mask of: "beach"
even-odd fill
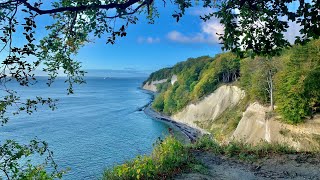
[[[191,142],[193,142],[204,133],[195,128],[191,127],[186,124],[179,122],[178,122],[174,120],[170,117],[156,111],[152,108],[152,103],[156,94],[156,93],[153,92],[148,90],[143,89],[143,91],[144,91],[152,96],[151,100],[148,104],[138,110],[144,111],[145,114],[156,120],[162,121],[163,122],[167,124],[174,129],[179,131]]]

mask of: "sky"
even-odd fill
[[[82,62],[82,68],[88,72],[87,76],[146,76],[152,72],[162,68],[172,66],[178,62],[186,60],[191,57],[207,56],[205,55],[213,56],[222,52],[218,37],[216,33],[223,33],[223,28],[218,19],[213,18],[205,22],[200,19],[200,16],[213,10],[201,8],[200,6],[188,9],[178,23],[172,16],[177,7],[168,2],[164,8],[162,1],[156,1],[160,17],[156,18],[154,24],[149,24],[144,15],[140,15],[137,24],[131,24],[127,30],[127,37],[119,37],[114,45],[106,44],[107,40],[107,35],[100,38],[93,38],[93,42],[85,45],[76,56],[76,60]],[[44,16],[39,19],[40,26],[37,31],[37,36],[39,39],[47,33],[44,27],[54,21],[48,16]],[[295,24],[290,24],[293,28],[286,33],[287,37],[293,41],[293,37],[297,36],[298,29]],[[50,5],[45,3],[45,7]],[[48,0],[44,2],[50,3]]]
[[[213,10],[201,8],[200,6],[188,9],[179,22],[171,16],[177,7],[169,3],[164,8],[162,1],[156,1],[160,17],[155,19],[155,24],[149,24],[144,16],[140,18],[136,25],[130,25],[127,31],[127,37],[119,38],[114,45],[106,44],[106,38],[95,39],[94,43],[87,44],[84,48],[82,48],[76,58],[83,63],[84,69],[88,69],[92,72],[104,69],[121,71],[134,73],[139,76],[143,74],[147,75],[154,71],[164,67],[168,67],[172,66],[178,62],[183,61],[191,57],[197,57],[206,55],[213,56],[222,52],[217,33],[223,33],[223,28],[218,19],[214,18],[206,22],[201,20],[200,16],[212,11]],[[299,29],[296,24],[290,23],[291,29],[285,34],[291,43],[298,34]],[[288,8],[294,8],[298,5],[296,4]]]
[[[137,24],[129,26],[127,30],[127,36],[122,38],[118,38],[115,45],[106,44],[106,38],[95,39],[95,43],[91,43],[82,48],[76,58],[82,62],[85,69],[101,69],[124,70],[131,70],[149,73],[164,67],[168,67],[192,57],[197,57],[205,55],[213,56],[221,51],[221,47],[218,42],[215,32],[222,27],[216,25],[216,20],[205,23],[198,17],[204,12],[197,8],[189,9],[180,21],[178,22],[171,16],[174,11],[174,6],[168,6],[164,9],[163,5],[159,5],[159,9],[160,17],[156,19],[154,24],[149,24],[145,18],[141,17]]]

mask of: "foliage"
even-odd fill
[[[297,123],[302,122],[304,118],[318,112],[320,105],[320,91],[319,87],[320,81],[319,77],[320,69],[320,49],[319,51],[320,40],[315,40],[317,41],[312,41],[303,46],[296,46],[289,50],[285,54],[285,58],[283,58],[283,66],[280,67],[280,71],[275,77],[277,89],[276,98],[277,96],[277,104],[279,113],[283,116],[286,121],[292,123]]]
[[[216,154],[221,154],[223,153],[223,149],[222,148],[217,141],[216,141],[209,135],[204,135],[195,142],[192,146],[192,148],[193,148],[206,151],[210,151]]]
[[[200,81],[196,84],[193,92],[193,96],[196,100],[212,92],[217,88],[220,83],[227,83],[231,82],[236,81],[239,76],[239,72],[240,64],[239,60],[234,54],[230,53],[224,53],[216,56],[214,59],[204,71],[202,72]]]
[[[163,92],[167,90],[171,85],[171,79],[168,79],[167,82],[161,83],[156,85],[157,87],[157,91],[159,92]]]
[[[320,37],[320,32],[316,22],[320,16],[317,10],[320,6],[318,1],[307,2],[303,0],[298,0],[298,3],[293,0],[280,1],[264,0],[252,0],[248,1],[242,0],[226,0],[217,4],[217,11],[203,16],[202,19],[206,21],[207,20],[214,16],[220,19],[220,23],[224,25],[224,31],[220,38],[222,40],[223,48],[226,50],[231,50],[243,55],[243,51],[248,52],[252,55],[265,56],[272,57],[281,53],[282,49],[287,47],[290,45],[284,34],[289,27],[288,23],[293,22],[301,26],[301,36],[296,38],[296,43],[306,43],[312,39],[316,39]],[[300,5],[295,9],[289,9],[289,6],[294,3],[298,4]],[[208,3],[208,7],[213,7],[215,3]]]
[[[224,155],[228,156],[229,157],[234,157],[238,158],[242,160],[247,160],[251,161],[272,155],[277,154],[291,154],[296,152],[293,148],[288,146],[284,144],[280,144],[274,143],[273,144],[263,141],[255,145],[250,144],[239,141],[232,141],[227,144],[220,144],[214,140],[211,136],[207,135],[199,139],[192,147],[193,148],[198,150],[209,151],[215,154]]]
[[[48,148],[48,144],[43,141],[38,141],[37,139],[33,139],[28,145],[22,145],[12,140],[8,140],[0,146],[0,169],[5,177],[9,179],[50,179],[61,178],[64,171],[58,171],[57,165],[53,159],[53,153]],[[36,155],[42,156],[46,155],[45,162],[39,165],[33,165],[33,164],[30,158]],[[45,170],[49,167],[54,170],[50,173]],[[24,160],[24,163],[21,163],[21,160]],[[5,178],[3,177],[0,176],[0,178]]]
[[[265,58],[257,57],[253,59],[247,58],[241,60],[240,73],[241,77],[240,82],[241,87],[245,89],[248,97],[253,101],[257,101],[263,104],[266,104],[270,102],[270,97],[267,90],[268,88],[267,78],[269,66],[273,67],[275,92],[275,99],[277,108],[277,112],[281,115],[284,121],[295,124],[304,121],[305,118],[319,112],[319,88],[320,81],[318,77],[320,64],[319,53],[319,40],[314,40],[304,45],[296,45],[289,49],[282,52],[280,56],[273,58],[271,66]]]
[[[162,141],[158,141],[154,148],[153,153],[149,156],[140,156],[128,162],[121,165],[116,166],[111,169],[106,170],[103,175],[103,179],[165,179],[170,177],[176,173],[180,171],[190,163],[192,162],[190,155],[186,147],[174,138],[172,137],[168,137]]]
[[[270,104],[270,85],[268,77],[271,70],[275,88],[274,100],[276,103],[277,111],[285,122],[292,123],[297,123],[301,122],[307,117],[312,116],[316,113],[320,112],[320,82],[319,75],[320,69],[319,40],[314,40],[304,45],[296,45],[289,49],[282,52],[280,56],[274,57],[270,60],[264,57],[244,58],[240,60],[233,53],[225,53],[218,55],[214,58],[201,61],[203,57],[192,59],[178,64],[171,68],[172,74],[178,74],[178,81],[174,85],[164,83],[157,86],[161,89],[159,96],[156,97],[153,106],[156,110],[170,115],[180,110],[186,106],[191,102],[194,102],[211,93],[222,83],[226,83],[235,81],[239,79],[239,84],[246,92],[246,99],[253,101],[257,101],[263,104]],[[225,116],[224,119],[231,119],[231,122],[236,122],[233,117],[236,113],[231,116]]]
[[[264,104],[268,103],[270,99],[266,90],[266,89],[268,85],[266,79],[268,67],[267,69],[266,66],[265,59],[260,57],[253,58],[255,59],[247,58],[241,60],[240,73],[240,86],[244,89],[251,100],[260,102],[260,103]]]
[[[219,142],[223,142],[224,141],[229,137],[231,136],[234,131],[237,127],[242,117],[243,112],[244,111],[241,109],[246,107],[245,103],[241,102],[241,103],[231,108],[226,109],[219,117],[212,122],[210,124],[210,131]]]
[[[162,93],[160,93],[154,101],[153,100],[152,106],[156,111],[160,111],[164,109],[164,94]]]

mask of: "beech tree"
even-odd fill
[[[320,4],[319,0],[313,0],[309,2],[298,0],[299,6],[296,11],[292,11],[286,6],[294,0],[231,0],[219,1],[203,0],[199,1],[185,0],[176,0],[172,1],[164,0],[157,3],[153,0],[56,0],[49,1],[33,0],[0,0],[0,50],[2,61],[0,75],[0,85],[3,92],[0,102],[0,117],[2,126],[8,122],[8,113],[17,114],[21,112],[31,113],[37,110],[37,105],[45,105],[54,110],[56,100],[49,97],[36,97],[23,101],[14,89],[7,88],[6,84],[10,81],[18,83],[22,86],[31,86],[37,81],[34,73],[37,68],[41,68],[49,76],[47,84],[51,86],[61,69],[66,76],[67,93],[73,93],[73,83],[84,83],[83,77],[85,73],[81,68],[81,63],[75,60],[76,55],[80,48],[90,41],[91,37],[106,38],[107,43],[112,44],[116,43],[116,38],[126,36],[128,26],[137,22],[139,17],[144,16],[152,24],[158,15],[157,8],[166,7],[166,3],[172,3],[178,8],[171,14],[177,22],[184,14],[186,9],[193,6],[200,6],[206,8],[212,8],[213,12],[200,17],[205,21],[215,16],[220,19],[220,23],[225,27],[220,39],[224,50],[231,50],[241,55],[261,55],[271,57],[277,55],[284,48],[290,46],[283,34],[287,30],[289,21],[295,22],[301,25],[301,36],[296,39],[296,43],[304,43],[312,39],[319,38],[320,34],[319,25],[320,20],[319,10]],[[7,174],[8,179],[16,173],[20,167],[16,166],[8,172],[8,163],[0,164],[0,169]],[[52,18],[49,24],[45,27],[41,27],[38,22],[40,17]],[[39,28],[44,28],[48,31],[41,40],[35,38]],[[3,151],[2,157],[10,157],[10,151],[4,147],[10,146],[10,141],[1,146]],[[20,145],[13,143],[11,150],[19,150]],[[8,107],[16,107],[13,112],[8,112]],[[42,155],[48,150],[44,148],[45,152],[39,151]],[[21,153],[27,156],[28,153]]]

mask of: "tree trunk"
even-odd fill
[[[273,85],[272,74],[272,70],[269,70],[268,75],[268,79],[267,77],[268,81],[269,90],[270,100],[270,110],[272,111],[274,110],[274,106],[273,93]]]

